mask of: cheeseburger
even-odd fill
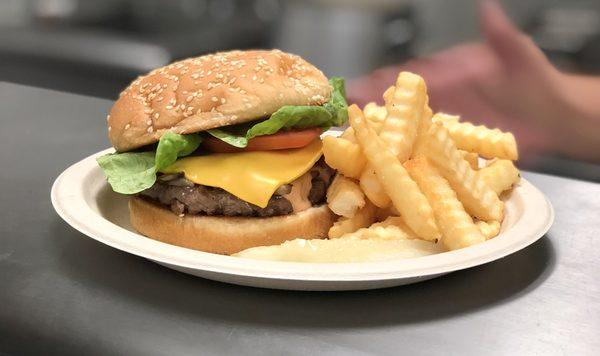
[[[137,79],[120,94],[107,119],[109,139],[117,152],[97,158],[114,192],[130,195],[129,206],[131,223],[136,230],[147,237],[174,245],[220,254],[232,254],[251,247],[277,244],[297,238],[325,238],[335,218],[325,203],[327,189],[335,173],[322,159],[320,135],[330,127],[342,125],[347,119],[347,104],[344,97],[344,84],[341,78],[327,79],[322,72],[298,56],[275,50],[266,50],[225,52],[183,60],[155,70]]]

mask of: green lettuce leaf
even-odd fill
[[[233,132],[227,132],[221,129],[211,129],[207,130],[209,134],[231,145],[239,148],[243,148],[247,146],[248,140],[244,134],[240,135]]]
[[[300,129],[312,127],[321,127],[324,131],[333,126],[341,126],[348,120],[347,107],[347,103],[345,99],[345,90],[344,79],[339,77],[333,77],[328,81],[333,88],[330,101],[321,106],[284,106],[270,116],[270,118],[252,126],[247,130],[245,125],[226,128],[214,129],[206,130],[209,134],[233,146],[242,148],[246,147],[249,139],[259,136],[273,134],[283,129]]]
[[[339,77],[332,77],[329,81],[333,88],[331,96],[331,100],[323,105],[332,115],[332,119],[331,124],[328,128],[334,126],[341,126],[348,121],[348,105],[345,98],[346,94],[345,89],[345,83],[343,78]]]
[[[199,134],[183,135],[167,132],[160,138],[156,152],[131,152],[107,154],[96,159],[107,178],[109,183],[115,192],[123,194],[134,194],[151,187],[156,182],[156,172],[169,166],[175,162],[177,158],[189,155],[197,149],[201,142],[201,138]]]
[[[188,155],[195,151],[199,146],[201,142],[201,138],[199,134],[184,135],[176,134],[171,132],[167,132],[160,138],[156,152],[156,172],[167,167],[174,163],[178,157],[183,157]]]
[[[272,114],[270,118],[257,124],[250,128],[246,134],[246,138],[250,139],[258,136],[274,134],[282,129],[290,129],[294,128],[299,129],[311,127],[331,127],[332,115],[327,109],[321,106],[282,106],[279,110]]]
[[[99,157],[97,161],[107,178],[109,183],[115,192],[126,194],[133,194],[148,188],[153,185],[156,179],[155,162],[155,156],[154,152],[145,152],[135,153],[125,152],[127,153],[110,154]]]

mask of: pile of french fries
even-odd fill
[[[454,250],[474,245],[499,235],[504,213],[504,204],[500,197],[503,192],[511,189],[520,179],[519,171],[512,162],[519,158],[516,142],[513,134],[460,121],[459,117],[440,113],[433,114],[428,104],[427,88],[423,78],[413,73],[401,72],[394,86],[389,88],[383,95],[385,106],[381,107],[371,102],[362,109],[355,105],[349,107],[350,127],[339,137],[328,136],[323,139],[323,151],[326,163],[339,172],[327,192],[328,207],[340,218],[329,231],[329,238],[387,238],[420,239],[441,244],[445,250]]]

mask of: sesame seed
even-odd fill
[[[159,114],[157,111],[154,115],[154,118],[157,119],[159,118]]]
[[[113,129],[112,128],[111,126],[108,126],[108,130],[109,132]]]
[[[216,97],[214,96],[210,99],[214,102],[216,102],[220,100]]]
[[[152,126],[151,126],[147,128],[147,132],[150,133],[152,133],[154,131]]]
[[[131,125],[129,123],[125,125],[125,130],[129,129]]]
[[[225,98],[221,98],[220,102],[221,100],[221,104],[225,104],[226,103],[226,99]]]
[[[165,107],[168,111],[169,110],[173,109],[173,106],[172,105],[168,105]]]
[[[152,125],[152,120],[147,120],[146,123],[148,125]]]
[[[257,76],[255,75],[253,75],[252,79],[254,82],[257,78]]]

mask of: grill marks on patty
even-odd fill
[[[192,214],[234,216],[249,216],[266,217],[292,214],[294,211],[292,202],[286,196],[290,197],[291,187],[296,181],[279,188],[271,198],[267,206],[262,208],[242,200],[222,189],[218,188],[194,184],[181,184],[180,178],[175,186],[159,179],[152,187],[140,193],[141,196],[148,198],[168,207],[176,214]],[[331,182],[334,170],[325,164],[322,158],[305,174],[311,177],[311,186],[307,197],[301,197],[316,206],[324,202],[327,188]],[[297,181],[303,180],[302,176]],[[291,199],[298,199],[297,196]]]

